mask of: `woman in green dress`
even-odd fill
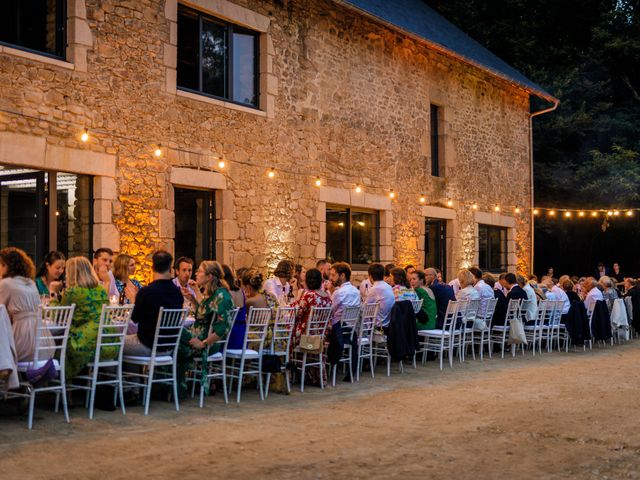
[[[422,309],[416,316],[417,326],[418,330],[428,330],[435,329],[437,312],[437,307],[434,294],[429,287],[425,286],[426,277],[423,271],[416,270],[410,274],[411,285],[414,289],[419,299],[423,299]]]
[[[71,379],[80,373],[94,358],[102,306],[109,303],[106,290],[99,284],[99,280],[90,263],[85,257],[73,257],[66,261],[67,287],[59,299],[54,297],[50,305],[76,305],[70,329],[67,350],[65,371],[67,379]],[[106,348],[101,351],[101,359],[115,358],[117,353],[114,346],[111,350]]]
[[[63,285],[62,279],[65,271],[65,257],[63,253],[56,251],[50,251],[45,257],[36,274],[35,284],[40,295],[50,295],[50,293],[59,293]]]
[[[234,304],[225,281],[223,269],[220,263],[215,261],[202,261],[196,272],[195,277],[198,290],[202,289],[204,293],[201,299],[190,296],[186,297],[193,305],[195,312],[195,322],[189,330],[183,329],[180,344],[178,363],[180,386],[182,391],[186,392],[185,373],[194,367],[194,359],[199,356],[205,366],[207,356],[220,351],[220,346],[216,342],[227,337],[231,328],[231,313],[234,308]],[[208,394],[208,383],[206,379],[206,370],[203,370],[202,386]]]

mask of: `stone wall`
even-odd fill
[[[74,0],[74,15],[86,20],[93,41],[86,51],[86,63],[76,69],[0,51],[0,106],[31,117],[0,113],[0,131],[45,137],[48,145],[116,155],[117,198],[110,201],[112,220],[118,230],[121,250],[137,257],[144,267],[149,266],[149,253],[160,247],[173,248],[171,168],[177,166],[206,170],[217,170],[217,159],[225,159],[226,188],[217,195],[217,250],[219,259],[234,265],[268,268],[285,256],[310,265],[323,251],[322,213],[318,211],[320,189],[313,184],[317,175],[326,186],[348,189],[361,184],[367,193],[384,196],[393,188],[391,244],[396,262],[422,264],[424,220],[418,197],[424,193],[428,204],[444,206],[451,199],[457,214],[457,244],[450,261],[455,267],[472,262],[475,226],[470,204],[477,201],[480,210],[489,212],[496,204],[522,207],[516,226],[516,250],[519,270],[527,270],[530,256],[530,197],[528,95],[525,91],[431,50],[417,42],[328,1],[239,0],[235,3],[269,19],[268,34],[269,65],[275,79],[269,87],[274,99],[269,116],[176,94],[170,90],[175,21],[171,17],[176,3],[169,0]],[[430,177],[429,103],[441,105],[443,114],[444,177]],[[92,133],[90,142],[82,143],[78,137],[85,126]],[[275,168],[275,179],[267,178],[267,168]],[[152,153],[158,146],[163,150],[160,158]]]

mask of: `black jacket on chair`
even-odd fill
[[[392,360],[399,361],[409,357],[413,357],[418,345],[418,340],[416,318],[411,301],[400,301],[395,303],[390,312],[390,321],[387,334],[387,349]]]
[[[591,330],[593,339],[597,341],[600,340],[607,340],[611,339],[612,335],[610,315],[606,301],[599,300],[596,302],[591,323]]]
[[[567,314],[562,316],[562,322],[565,326],[571,340],[574,345],[583,345],[584,342],[591,339],[591,334],[589,328],[589,322],[587,312],[583,302],[579,300],[573,302]]]

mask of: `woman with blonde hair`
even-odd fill
[[[123,254],[119,254],[114,263],[113,275],[114,275],[116,287],[121,296],[124,291],[126,303],[134,304],[137,293],[142,286],[133,276],[136,270],[136,262],[134,258],[129,255]]]
[[[190,330],[183,330],[180,343],[179,358],[179,368],[181,391],[185,391],[184,375],[187,370],[193,368],[193,358],[200,353],[205,364],[208,355],[219,352],[219,345],[215,343],[227,337],[231,328],[231,313],[234,308],[234,304],[225,277],[222,265],[216,261],[202,261],[194,275],[198,290],[203,290],[203,295],[200,301],[192,297],[188,298],[195,306],[195,321]],[[208,391],[208,383],[203,376],[201,387]],[[206,369],[202,373],[206,375]]]
[[[456,300],[480,300],[480,296],[478,291],[473,287],[474,283],[474,277],[470,270],[466,269],[462,269],[458,274],[457,278],[460,284],[460,289],[457,293]]]
[[[90,262],[84,257],[79,256],[68,259],[66,263],[66,283],[67,287],[59,300],[52,300],[51,305],[67,305],[75,304],[76,306],[70,329],[65,370],[67,379],[71,379],[80,373],[94,357],[102,306],[109,303],[107,292],[102,286]],[[117,353],[115,349],[108,351],[104,349],[101,353],[101,359],[114,358]]]

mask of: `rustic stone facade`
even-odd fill
[[[449,271],[477,262],[477,220],[509,227],[509,264],[524,272],[530,268],[530,232],[529,93],[328,1],[291,0],[192,0],[184,3],[260,31],[260,111],[176,90],[177,0],[74,0],[70,2],[67,63],[0,46],[0,108],[24,114],[0,113],[0,164],[94,174],[94,246],[107,245],[132,255],[148,266],[150,252],[161,247],[174,248],[173,185],[216,189],[217,258],[234,266],[271,267],[284,256],[309,265],[325,254],[324,209],[327,201],[371,207],[381,212],[380,260],[423,265],[425,215],[442,214],[448,220]],[[443,107],[444,175],[440,178],[430,176],[429,106],[433,103]],[[79,141],[84,127],[92,133],[89,143]],[[267,168],[275,169],[275,179],[267,178]],[[365,192],[354,195],[354,185],[361,185]],[[427,197],[426,207],[417,201],[422,193]],[[314,186],[315,177],[322,178],[323,187]],[[391,188],[398,196],[388,199]],[[498,215],[494,205],[504,206]]]

